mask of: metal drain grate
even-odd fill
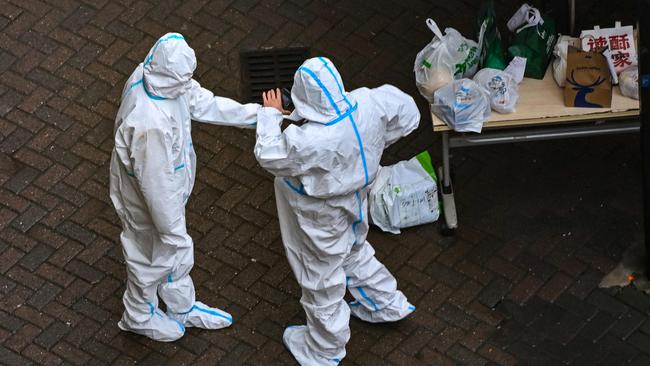
[[[293,83],[293,77],[296,70],[309,56],[309,48],[304,48],[280,48],[265,50],[258,50],[242,51],[240,55],[242,75],[242,84],[244,88],[244,96],[248,101],[262,103],[262,92],[278,87],[281,88],[285,87],[290,88]]]

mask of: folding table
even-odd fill
[[[484,125],[481,133],[458,133],[452,130],[431,111],[434,132],[442,133],[442,161],[441,178],[442,204],[446,227],[451,233],[458,227],[457,215],[450,173],[450,149],[468,146],[555,139],[610,134],[638,132],[640,128],[639,118],[639,101],[621,96],[618,86],[613,87],[612,108],[569,108],[564,105],[563,89],[558,86],[552,76],[550,66],[543,80],[525,78],[519,86],[519,99],[516,112],[509,114],[502,114],[492,111],[491,117]]]

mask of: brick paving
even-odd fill
[[[254,132],[195,124],[193,134],[199,162],[197,182],[187,212],[189,228],[196,245],[196,263],[193,273],[199,299],[232,312],[237,322],[227,331],[191,330],[178,343],[162,344],[119,331],[115,325],[121,314],[125,268],[117,239],[121,228],[108,197],[108,166],[114,117],[124,81],[158,37],[171,29],[185,34],[199,59],[196,79],[219,95],[240,97],[239,49],[306,45],[336,61],[349,88],[392,83],[415,95],[412,73],[413,56],[431,38],[422,23],[425,14],[467,33],[475,12],[470,2],[378,1],[194,1],[19,0],[0,5],[0,364],[177,364],[262,365],[294,363],[280,341],[284,326],[305,321],[298,300],[300,292],[285,260],[277,224],[271,177],[258,167],[252,153]],[[369,237],[379,256],[398,279],[401,288],[418,308],[412,317],[396,324],[372,325],[352,320],[352,336],[345,365],[548,364],[650,365],[650,297],[632,288],[597,290],[598,281],[617,263],[626,247],[643,241],[638,139],[631,135],[476,148],[454,151],[453,163],[461,226],[455,237],[441,237],[437,224],[411,228],[398,237],[372,230]],[[428,148],[439,161],[439,143],[425,117],[418,131],[386,152],[384,164],[393,163]],[[503,2],[497,9],[508,15],[516,5]]]

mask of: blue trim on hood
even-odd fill
[[[304,66],[300,66],[299,71],[303,71],[312,77],[324,93],[337,114],[338,118],[326,125],[333,125],[343,115],[334,101],[332,95],[315,73],[310,69]],[[365,182],[364,187],[367,187],[369,183],[369,177],[365,153],[362,140],[352,113],[347,113],[349,109],[346,113],[350,120],[358,142],[360,147],[360,154],[363,166]],[[342,92],[342,86],[339,83],[335,75],[325,60],[321,57],[320,59],[333,77],[339,88]],[[344,100],[348,105],[351,110],[353,107],[343,93],[341,93]],[[357,108],[355,104],[354,108]]]
[[[322,57],[319,57],[319,59],[335,81],[339,90],[340,93],[344,99],[349,108],[353,108],[351,104],[346,97],[342,86],[342,82],[340,82],[333,71],[330,67],[326,60]]]
[[[335,110],[337,115],[340,117],[341,113],[332,96],[328,89],[325,86],[315,73],[310,69],[306,67],[302,66],[298,69],[302,71],[303,71],[313,78],[318,85],[325,94],[329,101],[331,105]]]
[[[144,66],[148,65],[152,61],[153,57],[153,55],[160,44],[160,43],[165,42],[171,39],[179,39],[183,40],[186,39],[182,36],[178,34],[173,34],[167,37],[161,38],[156,42],[156,43],[151,51],[151,52],[147,57],[144,62]]]
[[[157,96],[150,93],[147,87],[146,83],[143,78],[143,80],[142,84],[145,92],[148,97],[153,100],[166,100],[167,98],[161,96]]]

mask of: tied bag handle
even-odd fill
[[[425,22],[428,27],[434,34],[438,39],[442,40],[443,36],[441,31],[434,20],[430,18],[427,18]]]
[[[528,12],[525,19],[525,25],[516,30],[516,34],[527,28],[539,25],[543,25],[544,22],[540,12],[537,8],[531,7],[528,11]]]
[[[429,18],[427,18],[425,22],[429,29],[433,32],[435,36],[439,41],[440,42],[442,42],[443,37],[442,33],[437,25],[433,19]],[[422,64],[425,68],[430,69],[432,65],[431,63],[431,59],[422,59]],[[435,49],[437,47],[433,47],[433,41],[430,45],[430,46]],[[433,57],[433,53],[432,52],[430,56],[429,54],[429,58]]]

